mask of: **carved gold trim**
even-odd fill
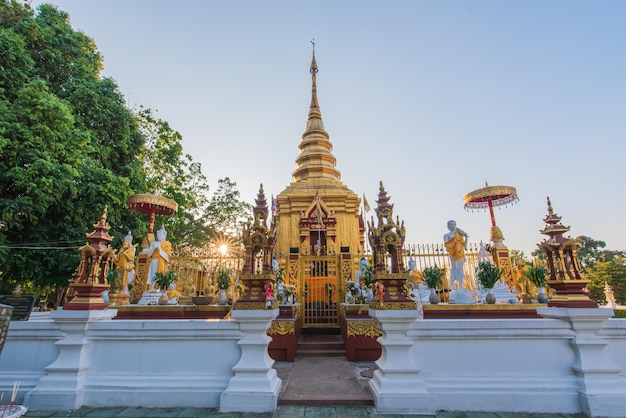
[[[382,306],[378,301],[370,302],[369,309],[378,310],[384,309],[391,310],[416,310],[417,306],[416,302],[406,301],[408,302],[385,302]]]
[[[367,320],[362,321],[347,321],[347,336],[350,337],[363,336],[373,338],[377,338],[383,335],[383,333],[379,326],[378,322]]]
[[[239,310],[262,310],[267,309],[266,306],[265,301],[261,301],[263,302],[236,302],[234,306],[234,309]]]
[[[274,320],[271,325],[267,332],[267,335],[280,335],[295,334],[295,326],[293,321]]]

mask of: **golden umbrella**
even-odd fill
[[[485,187],[472,191],[464,196],[464,207],[466,210],[471,209],[489,209],[492,225],[492,227],[496,227],[495,215],[493,210],[494,206],[502,206],[516,203],[519,199],[515,188],[510,186],[489,186],[485,181]]]
[[[148,233],[152,233],[154,224],[155,216],[158,215],[172,215],[176,213],[178,209],[178,204],[173,200],[161,196],[150,194],[136,194],[129,197],[127,204],[128,209],[142,213],[150,214]]]

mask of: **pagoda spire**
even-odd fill
[[[310,71],[312,78],[312,86],[311,101],[308,118],[307,125],[307,132],[314,129],[324,130],[324,127],[322,117],[318,100],[317,93],[316,76],[318,72],[318,68],[315,57],[315,45],[314,40],[312,42],[313,46],[313,50],[312,61],[310,67]]]
[[[267,227],[268,210],[267,201],[264,192],[263,184],[261,182],[260,186],[259,191],[255,200],[256,205],[253,209],[253,214],[256,222],[261,223],[262,226]]]
[[[299,146],[300,152],[296,160],[297,169],[292,174],[295,182],[299,182],[311,179],[325,179],[339,181],[341,176],[339,170],[336,169],[336,159],[332,152],[332,145],[329,140],[329,135],[325,130],[317,94],[317,79],[318,67],[315,57],[314,41],[312,41],[313,47],[313,53],[310,67],[310,71],[312,79],[312,87],[311,100],[306,127],[302,140]]]

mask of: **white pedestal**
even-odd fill
[[[423,414],[434,415],[436,411],[433,397],[428,392],[423,381],[419,375],[420,371],[414,364],[410,353],[413,343],[406,335],[411,323],[416,319],[419,313],[417,310],[378,310],[370,309],[370,315],[380,322],[384,335],[377,340],[381,343],[382,352],[381,357],[375,362],[378,367],[369,383],[374,396],[377,412],[384,414]]]
[[[575,350],[577,356],[576,361],[572,367],[579,380],[579,395],[583,413],[590,416],[615,417],[626,417],[626,380],[621,375],[621,369],[610,362],[604,354],[604,349],[608,345],[607,341],[600,337],[597,332],[601,329],[604,322],[613,316],[613,310],[606,308],[568,308],[550,307],[548,308],[538,308],[536,312],[545,317],[554,318],[569,322],[576,335],[571,343]]]
[[[272,368],[274,361],[268,354],[268,345],[272,338],[265,334],[271,325],[272,320],[278,316],[279,309],[271,309],[269,310],[232,310],[232,318],[239,323],[244,336],[238,343],[242,351],[240,360],[233,368],[235,375],[230,379],[226,390],[222,393],[220,401],[220,412],[273,412],[277,407],[277,401],[283,381],[277,377],[276,370]]]
[[[84,377],[87,373],[89,366],[87,359],[88,355],[87,351],[90,341],[85,336],[89,323],[102,320],[109,320],[116,316],[118,310],[110,309],[104,310],[58,310],[51,313],[49,317],[59,324],[61,330],[66,336],[55,343],[59,350],[58,356],[54,362],[45,368],[47,375],[41,378],[34,389],[26,394],[24,402],[31,409],[64,410],[75,409],[82,406]]]
[[[137,304],[140,305],[159,305],[161,300],[161,297],[163,292],[158,290],[148,290],[143,293],[140,299]]]
[[[452,290],[449,295],[449,303],[462,304],[477,304],[471,292],[468,289],[464,288],[460,290]]]

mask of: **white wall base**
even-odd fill
[[[410,355],[414,343],[406,336],[411,324],[417,319],[419,312],[415,310],[375,310],[371,309],[369,314],[378,320],[385,334],[378,339],[382,349],[382,356],[375,362],[378,367],[369,383],[374,397],[377,411],[381,413],[394,414],[425,414],[434,415],[436,411],[433,396],[429,394],[420,372]]]
[[[241,359],[233,368],[235,375],[230,380],[227,387],[221,396],[220,405],[220,412],[271,412],[275,410],[282,385],[282,380],[277,377],[276,370],[272,368],[274,361],[268,354],[268,345],[272,338],[265,334],[271,325],[272,320],[278,316],[278,308],[268,310],[232,310],[232,317],[239,322],[241,329],[244,333],[244,338],[238,342],[241,349]]]

